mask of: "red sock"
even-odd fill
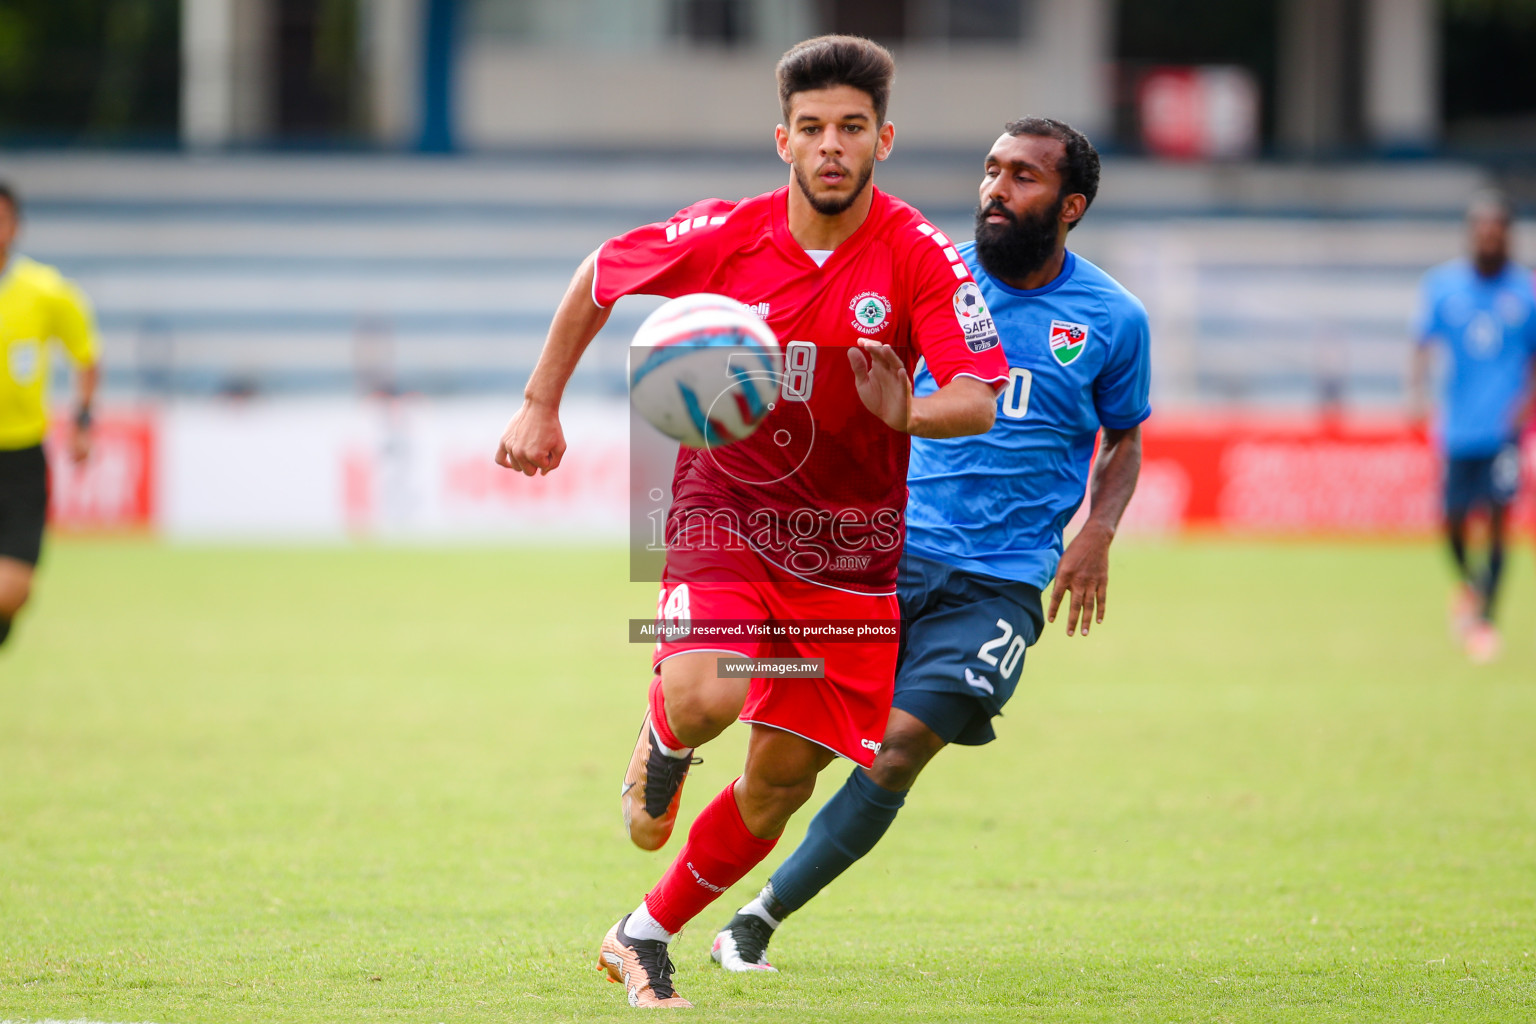
[[[664,704],[664,697],[661,677],[659,672],[654,678],[649,691],[649,701],[652,727],[664,746],[670,750],[678,752],[690,749],[689,745],[679,740],[673,732],[668,723]]]
[[[690,829],[687,841],[660,881],[645,897],[646,908],[663,928],[675,933],[731,886],[767,857],[777,843],[777,839],[762,839],[751,833],[745,825],[735,800],[733,781],[700,812]]]

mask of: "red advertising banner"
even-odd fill
[[[1168,532],[1189,527],[1238,533],[1391,535],[1433,531],[1440,518],[1442,460],[1429,438],[1400,422],[1343,423],[1313,419],[1259,420],[1243,417],[1153,420],[1145,426],[1142,481],[1127,517],[1127,527],[1148,532]],[[1536,510],[1536,445],[1527,444],[1523,453],[1524,479],[1516,517],[1530,523]]]
[[[441,410],[396,425],[405,433],[380,447],[393,461],[337,433],[309,475],[295,470],[293,452],[279,446],[270,478],[257,479],[254,494],[283,508],[255,507],[251,493],[228,494],[232,480],[212,478],[193,441],[209,440],[218,460],[237,447],[247,456],[235,479],[242,480],[266,463],[256,457],[277,443],[269,422],[219,408],[233,434],[211,436],[207,418],[110,409],[97,420],[92,458],[79,466],[68,457],[69,421],[61,415],[50,432],[51,524],[65,530],[138,530],[242,536],[266,522],[314,521],[339,536],[376,531],[448,538],[539,537],[560,523],[577,535],[607,536],[622,527],[626,499],[622,412],[575,418],[592,426],[574,445],[561,474],[532,480],[497,469],[483,450],[499,428],[500,409]],[[1156,416],[1144,426],[1144,460],[1138,489],[1123,523],[1127,533],[1169,534],[1191,529],[1239,534],[1364,536],[1427,535],[1439,524],[1442,463],[1433,442],[1399,420],[1359,421],[1301,417],[1269,418],[1239,415]],[[1536,526],[1536,442],[1525,444],[1517,522]]]
[[[1150,154],[1171,160],[1247,159],[1255,154],[1259,139],[1260,92],[1251,72],[1239,66],[1187,66],[1154,68],[1143,73],[1137,86],[1137,105],[1143,142]]]
[[[55,417],[46,443],[50,475],[50,524],[66,530],[135,530],[155,526],[156,421],[149,413],[115,412],[100,416],[94,426],[91,456],[84,464],[71,459],[69,442],[72,428],[67,415]]]

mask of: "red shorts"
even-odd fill
[[[792,639],[708,638],[658,642],[652,665],[678,654],[703,650],[749,658],[824,658],[825,678],[753,678],[739,719],[792,732],[868,768],[880,748],[892,702],[898,646],[897,642],[839,641],[811,638]],[[900,628],[897,596],[856,594],[794,579],[764,582],[761,568],[744,580],[726,580],[713,571],[709,580],[680,581],[665,575],[658,606],[666,620],[716,620],[746,625],[771,620],[884,622]]]

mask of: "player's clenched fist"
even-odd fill
[[[559,466],[567,445],[555,410],[538,402],[526,401],[510,421],[501,439],[495,459],[498,465],[532,476],[538,473],[546,474]]]

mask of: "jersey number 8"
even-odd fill
[[[817,348],[815,342],[799,341],[791,341],[785,345],[785,377],[781,392],[783,399],[803,402],[808,401],[813,387]]]

